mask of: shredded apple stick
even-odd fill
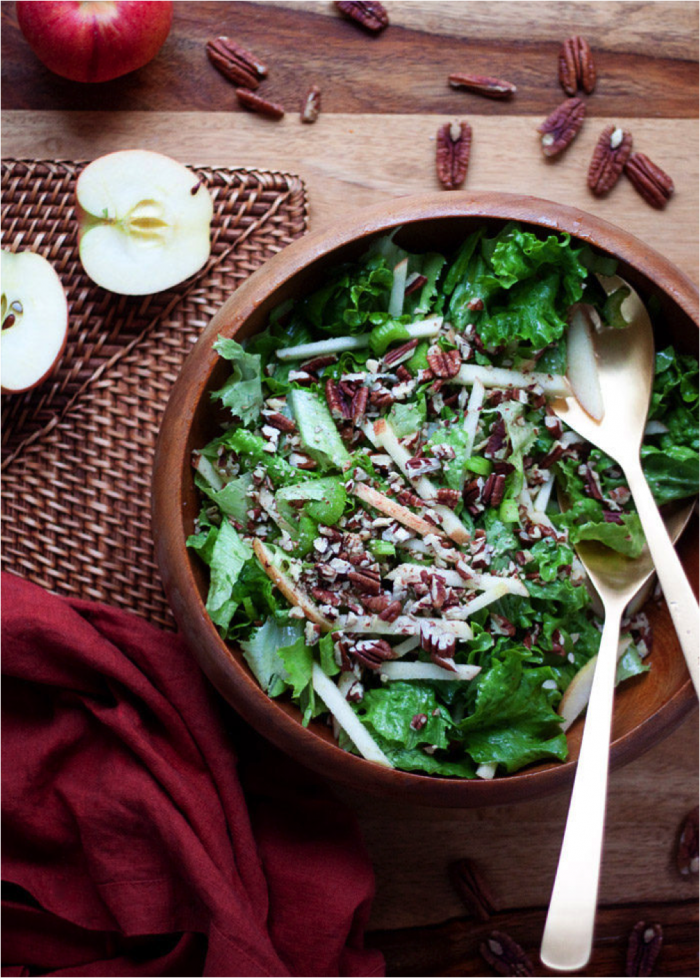
[[[253,542],[253,549],[265,572],[291,604],[301,608],[307,618],[318,625],[326,631],[332,630],[334,626],[330,620],[323,616],[314,602],[282,571],[274,565],[272,554],[265,544],[257,537]]]
[[[354,492],[362,501],[391,517],[408,528],[422,535],[431,534],[442,535],[440,530],[433,525],[404,506],[392,500],[377,490],[364,483],[356,483]]]

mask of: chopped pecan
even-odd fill
[[[370,390],[369,399],[370,403],[377,407],[382,408],[390,406],[394,400],[392,393],[386,388],[381,385]]]
[[[249,51],[228,37],[222,36],[208,42],[206,46],[207,55],[214,66],[231,82],[249,89],[256,89],[267,74],[267,67],[262,63]]]
[[[317,461],[307,454],[299,451],[295,451],[290,454],[289,460],[297,469],[306,470],[312,470],[316,468],[318,464]],[[291,500],[289,502],[293,505],[295,501]]]
[[[422,621],[420,627],[420,636],[421,648],[430,654],[432,661],[443,668],[454,671],[454,665],[453,660],[456,647],[456,639],[452,634],[427,621]]]
[[[588,186],[597,197],[607,194],[615,185],[630,155],[632,146],[632,135],[618,127],[611,125],[603,130],[594,151],[588,173]]]
[[[624,168],[624,172],[643,199],[652,206],[658,208],[664,208],[674,191],[674,183],[670,176],[648,158],[645,154],[637,152],[630,155]]]
[[[275,120],[282,118],[285,113],[284,108],[280,105],[263,98],[246,88],[239,88],[235,90],[237,98],[242,105],[250,110]]]
[[[416,456],[407,460],[405,465],[409,479],[416,479],[420,477],[436,471],[440,468],[440,462],[436,459],[420,456]]]
[[[587,94],[591,94],[595,88],[596,78],[596,70],[591,50],[586,40],[580,36],[574,36],[563,42],[559,57],[559,80],[566,94],[574,97],[579,87]]]
[[[437,494],[437,502],[450,508],[455,509],[461,498],[459,490],[447,488],[448,487],[439,487]]]
[[[402,605],[400,601],[396,600],[389,604],[379,613],[378,617],[383,621],[392,622],[398,618],[402,610]]]
[[[374,595],[379,595],[382,589],[379,572],[372,571],[367,568],[363,568],[359,570],[348,571],[347,578],[354,583],[357,590],[364,593]]]
[[[278,412],[272,412],[262,411],[266,424],[267,424],[283,432],[292,432],[296,430],[296,425],[293,419],[287,417]]]
[[[397,378],[401,381],[409,381],[413,380],[413,376],[409,369],[403,364],[400,364],[396,370]]]
[[[351,405],[343,395],[338,383],[331,378],[328,378],[325,386],[325,393],[327,404],[333,418],[338,419],[348,419],[352,418],[352,409]]]
[[[377,0],[336,0],[335,5],[341,13],[371,32],[377,33],[388,27],[389,19],[387,12],[382,3]]]
[[[353,396],[350,407],[352,420],[357,423],[363,416],[366,410],[369,395],[369,391],[367,387],[362,386],[357,389]]]
[[[482,876],[473,862],[468,859],[460,859],[452,862],[448,869],[450,879],[453,886],[467,908],[475,918],[482,922],[487,921],[494,912],[494,902]]]
[[[418,339],[412,339],[389,351],[384,355],[383,360],[385,367],[398,365],[411,357],[418,343]]]
[[[364,608],[374,614],[378,614],[384,611],[390,604],[390,598],[385,594],[371,595],[362,594],[360,598],[362,604]]]
[[[444,187],[449,190],[458,188],[463,183],[466,176],[469,160],[472,134],[471,127],[466,121],[448,123],[439,128],[437,135],[436,156],[436,165],[438,178]]]
[[[548,469],[556,462],[560,460],[564,455],[566,450],[564,446],[556,441],[548,453],[539,463],[539,469]]]
[[[514,976],[533,976],[535,972],[532,962],[521,946],[514,941],[509,935],[499,931],[494,931],[489,934],[487,940],[480,945],[480,952],[482,956],[494,969],[499,975]]]
[[[490,617],[491,621],[491,633],[499,635],[506,635],[512,637],[516,635],[516,627],[509,619],[502,615],[495,613],[491,613]]]
[[[415,274],[406,285],[404,292],[404,296],[408,296],[424,286],[428,281],[427,277],[421,274]]]
[[[698,805],[686,815],[680,833],[676,853],[676,865],[681,875],[686,876],[693,874],[698,875],[698,831],[699,809]]]
[[[459,373],[461,365],[461,358],[458,350],[454,349],[445,351],[435,344],[429,348],[427,355],[427,361],[431,369],[437,378],[449,379],[454,377]]]
[[[421,713],[413,716],[410,722],[410,726],[412,729],[417,731],[420,730],[428,724],[428,718],[426,714]]]
[[[660,953],[663,942],[663,931],[661,925],[657,923],[649,925],[643,921],[639,921],[634,927],[629,938],[626,960],[625,976],[650,976],[655,962]]]
[[[499,414],[497,420],[492,424],[484,453],[485,456],[492,457],[498,452],[506,446],[506,440],[507,434],[503,417]]]
[[[321,89],[316,85],[312,85],[307,92],[300,113],[300,120],[304,123],[311,124],[315,122],[320,114],[321,104]]]
[[[388,642],[382,639],[370,639],[357,642],[350,650],[350,654],[362,664],[371,670],[378,671],[383,663],[387,661],[395,658],[395,654]]]
[[[584,102],[577,98],[570,98],[558,106],[538,128],[538,132],[542,134],[541,144],[543,154],[547,157],[552,157],[562,152],[575,138],[582,126],[586,110]]]
[[[496,99],[507,99],[516,93],[517,89],[515,85],[507,81],[497,78],[457,72],[449,75],[448,80],[451,87],[456,88],[465,88],[475,93]]]
[[[396,498],[398,502],[405,506],[411,506],[415,508],[420,508],[425,506],[425,501],[414,493],[407,489],[404,489],[399,492]]]
[[[329,604],[336,608],[340,608],[340,595],[335,593],[335,591],[328,591],[324,588],[318,587],[311,587],[311,594],[322,604]]]
[[[337,356],[334,354],[325,354],[327,355],[322,355],[305,362],[301,365],[301,369],[309,373],[316,373],[321,369],[331,365],[337,362]]]

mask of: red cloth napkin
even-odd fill
[[[4,974],[276,976],[383,975],[382,955],[362,948],[363,933],[373,894],[373,873],[352,818],[314,777],[257,738],[213,690],[179,637],[160,631],[132,615],[99,604],[61,599],[7,572],[2,579],[3,650]]]

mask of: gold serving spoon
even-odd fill
[[[546,966],[559,971],[574,971],[584,967],[590,956],[598,886],[606,800],[609,748],[620,624],[624,609],[651,574],[649,558],[629,559],[594,542],[581,542],[576,549],[604,605],[605,623],[595,670],[565,832],[541,946],[541,959]],[[666,597],[693,682],[698,690],[698,607],[640,467],[639,453],[651,394],[654,365],[653,337],[648,314],[636,291],[631,290],[621,309],[629,327],[600,332],[595,339],[604,414],[600,421],[593,420],[572,398],[553,403],[554,412],[567,424],[618,462],[630,486],[646,535],[650,553]],[[610,291],[626,283],[617,278],[603,280],[604,287]]]

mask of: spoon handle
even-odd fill
[[[700,695],[699,662],[700,641],[699,636],[699,608],[675,548],[669,536],[639,462],[635,459],[635,464],[627,464],[625,472],[645,534],[649,549],[687,665],[696,693]]]
[[[584,967],[590,957],[597,898],[606,803],[609,749],[621,617],[625,601],[615,594],[605,604],[606,616],[597,659],[563,841],[543,935],[540,954],[542,962],[549,968],[562,971],[574,971]]]

